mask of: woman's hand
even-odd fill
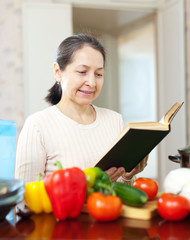
[[[113,182],[117,180],[118,178],[124,174],[125,174],[125,169],[122,167],[119,168],[113,167],[105,171],[109,176],[111,181]]]
[[[124,179],[129,180],[135,175],[144,170],[144,169],[147,165],[148,158],[148,154],[131,172],[125,172],[122,176]]]
[[[144,169],[147,165],[148,158],[148,154],[131,172],[125,172],[125,169],[122,167],[119,168],[113,167],[105,171],[109,176],[111,181],[113,182],[117,180],[118,178],[122,176],[123,179],[128,181],[128,180],[132,179],[133,176],[140,172],[144,170]]]

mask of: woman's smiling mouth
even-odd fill
[[[91,95],[95,92],[94,91],[82,90],[78,90],[79,92],[85,95]]]

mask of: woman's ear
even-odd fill
[[[57,82],[60,83],[62,79],[62,73],[60,69],[59,64],[56,62],[53,63],[54,76]]]

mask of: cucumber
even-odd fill
[[[124,204],[136,207],[140,207],[144,205],[148,200],[148,197],[146,193],[139,189],[132,186],[127,185],[123,183],[117,182],[113,182],[112,184],[112,188],[113,188],[117,196],[120,197],[120,198]]]

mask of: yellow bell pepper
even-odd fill
[[[52,206],[48,195],[47,194],[46,189],[45,189],[43,180],[40,180],[40,174],[36,182],[30,182],[25,184],[25,190],[24,197],[25,203],[29,209],[35,213],[41,213],[43,212],[48,213],[52,212]]]

